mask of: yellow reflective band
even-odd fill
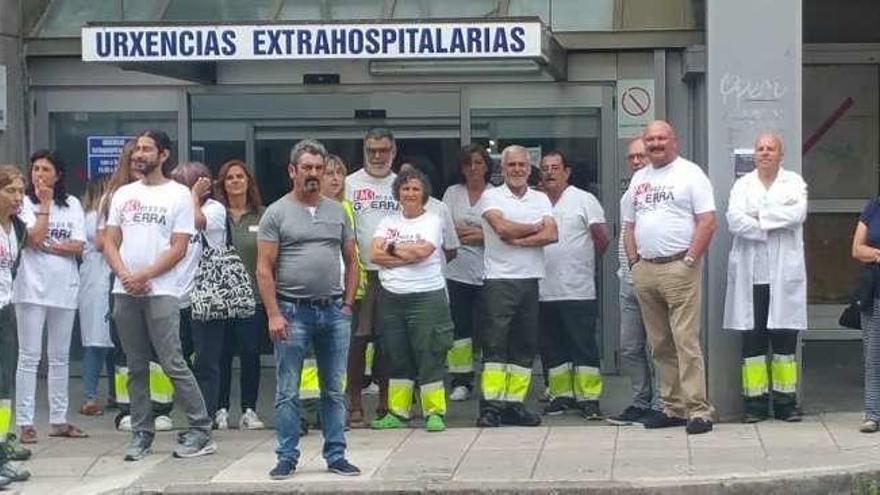
[[[572,366],[570,362],[548,369],[548,389],[549,393],[552,398],[563,397],[573,397]]]
[[[745,358],[742,365],[742,382],[743,394],[747,397],[760,397],[768,392],[768,374],[765,356],[754,356],[756,357]]]
[[[12,418],[12,404],[10,399],[0,400],[0,438],[5,440],[7,435],[10,431]]]
[[[365,363],[364,376],[371,376],[375,355],[375,348],[374,343],[370,342],[366,345],[365,354]]]
[[[367,272],[360,258],[358,251],[357,244],[355,244],[355,252],[359,276],[358,284],[355,296],[355,300],[359,300],[363,298],[366,290],[367,280]],[[356,230],[354,211],[352,203],[347,200],[343,200],[342,205],[349,222],[352,231]]]
[[[431,414],[446,415],[446,405],[445,388],[442,380],[420,386],[420,399],[424,418]]]
[[[447,357],[448,371],[451,373],[468,373],[473,372],[473,346],[471,338],[466,338],[453,341],[452,347],[447,351]]]
[[[786,355],[774,354],[772,360],[771,365],[773,389],[775,392],[788,393],[795,393],[797,388],[798,374],[797,363],[794,355]]]
[[[503,363],[485,363],[483,369],[481,376],[481,388],[484,400],[494,400],[499,401],[504,399],[507,377],[507,365]]]
[[[530,368],[518,366],[512,364],[508,364],[507,382],[505,391],[504,400],[511,402],[522,402],[524,401],[529,388],[532,370]]]
[[[116,367],[114,375],[114,386],[117,404],[129,404],[130,400],[128,392],[127,382],[128,378],[128,367]]]
[[[594,400],[598,400],[602,391],[603,381],[598,367],[582,366],[576,366],[574,373],[574,392],[576,401]]]
[[[320,397],[320,386],[318,374],[317,364],[315,359],[305,359],[301,370],[300,379],[300,399],[315,399]]]
[[[410,410],[412,405],[414,382],[408,379],[390,379],[388,393],[388,407],[389,411],[398,416],[406,419],[410,419]]]
[[[149,380],[151,396],[153,402],[164,404],[169,404],[173,402],[173,395],[174,391],[172,383],[170,379],[164,372],[159,364],[154,362],[150,362]]]

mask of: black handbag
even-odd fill
[[[192,318],[198,321],[220,320],[235,318],[246,318],[255,315],[256,301],[249,274],[231,240],[231,230],[227,213],[226,245],[216,249],[208,244],[203,233],[201,241],[203,248],[196,272],[191,296]]]
[[[841,327],[860,330],[861,328],[861,314],[858,303],[857,301],[853,301],[844,309],[839,318],[838,323]]]
[[[876,281],[879,274],[880,276],[880,265],[873,263],[869,263],[864,265],[858,276],[855,290],[850,304],[844,309],[839,318],[838,324],[843,327],[853,329],[861,329],[861,313],[870,313],[873,309],[874,300],[876,296]]]

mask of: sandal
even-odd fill
[[[347,420],[347,424],[350,428],[355,429],[360,429],[367,428],[367,424],[364,419],[362,411],[355,411],[357,410],[349,412]]]
[[[33,444],[37,443],[37,432],[33,425],[26,426],[20,426],[18,438],[20,443],[25,444]]]
[[[103,410],[98,404],[93,401],[85,401],[81,406],[79,410],[80,414],[87,416],[99,416],[103,414]]]
[[[57,425],[52,425],[49,435],[51,437],[78,438],[87,438],[89,435],[84,432],[83,430],[76,426],[69,423]]]

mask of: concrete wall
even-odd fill
[[[6,96],[7,120],[7,127],[5,131],[0,131],[0,163],[23,163],[27,154],[26,139],[26,93],[24,85],[22,38],[23,29],[20,0],[0,0],[0,65],[5,65],[7,72],[7,92]]]

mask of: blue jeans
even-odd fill
[[[278,445],[276,452],[279,461],[285,460],[296,464],[299,458],[300,417],[299,398],[300,375],[305,355],[309,347],[313,347],[317,362],[321,393],[320,400],[320,414],[324,439],[323,456],[328,465],[344,457],[346,446],[344,434],[346,408],[343,384],[351,331],[351,318],[341,313],[341,299],[323,307],[306,303],[293,303],[279,300],[279,308],[289,324],[287,339],[275,342],[275,356],[277,368],[275,411]]]
[[[112,387],[112,379],[114,371],[113,362],[108,360],[108,357],[114,348],[106,347],[87,346],[83,348],[82,374],[83,386],[83,394],[85,399],[92,401],[96,400],[98,395],[98,383],[102,366],[106,366],[109,378],[110,387]]]

